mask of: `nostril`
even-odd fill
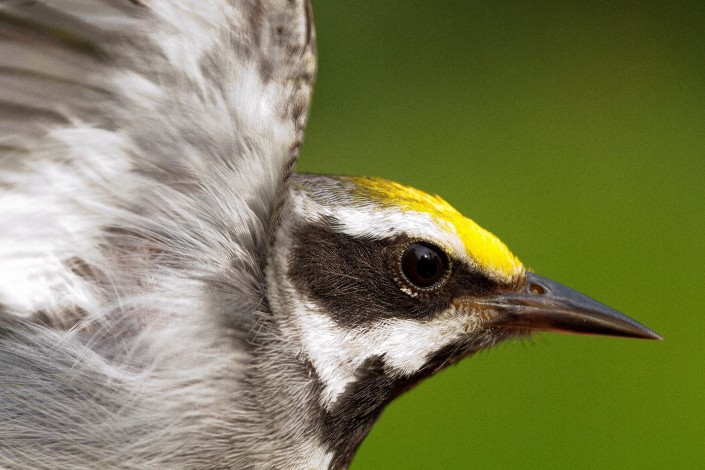
[[[537,295],[542,295],[546,293],[546,289],[542,285],[535,283],[531,283],[529,287],[529,290],[532,294]]]

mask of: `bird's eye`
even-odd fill
[[[449,269],[449,263],[448,258],[444,251],[437,247],[431,244],[421,242],[417,242],[410,245],[403,253],[401,257],[401,270],[407,281],[415,287],[423,289],[427,289],[435,287],[440,282],[445,279]]]

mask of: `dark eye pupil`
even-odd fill
[[[440,269],[440,265],[438,257],[434,256],[429,253],[423,253],[418,259],[416,269],[419,276],[425,279],[430,279],[435,277]]]
[[[402,256],[401,265],[402,271],[407,280],[417,287],[423,288],[427,288],[431,287],[441,279],[446,271],[448,263],[444,253],[438,248],[432,245],[423,243],[412,243],[406,250]]]

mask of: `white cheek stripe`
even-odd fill
[[[316,444],[309,444],[304,449],[302,455],[306,455],[305,460],[296,464],[296,468],[302,467],[300,468],[311,469],[326,469],[330,467],[334,454],[332,451],[328,451],[326,446],[322,444],[314,445]]]
[[[316,305],[309,302],[305,304],[297,302],[296,315],[300,330],[303,352],[313,365],[324,388],[321,398],[321,404],[329,410],[348,385],[356,380],[356,373],[366,359],[377,356],[382,357],[386,366],[398,377],[408,376],[420,370],[433,353],[465,335],[479,326],[472,316],[454,311],[449,311],[427,322],[394,318],[379,321],[368,328],[347,328],[339,326],[325,314],[319,313]]]

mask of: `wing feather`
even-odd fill
[[[250,359],[247,335],[257,331],[253,325],[267,315],[263,267],[279,203],[297,155],[308,110],[315,67],[315,39],[307,0],[0,0],[0,423],[0,466],[35,468],[114,468],[240,468],[251,464],[253,427],[259,422],[242,385]]]
[[[262,263],[280,197],[299,150],[310,101],[316,51],[309,5],[306,1],[266,0],[185,2],[172,0],[69,0],[35,1],[4,0],[0,2],[0,220],[0,301],[18,316],[40,315],[58,325],[66,324],[65,312],[93,312],[141,291],[145,280],[182,273],[207,279],[236,295],[243,315],[261,302]],[[90,277],[71,268],[78,261],[91,267]]]

